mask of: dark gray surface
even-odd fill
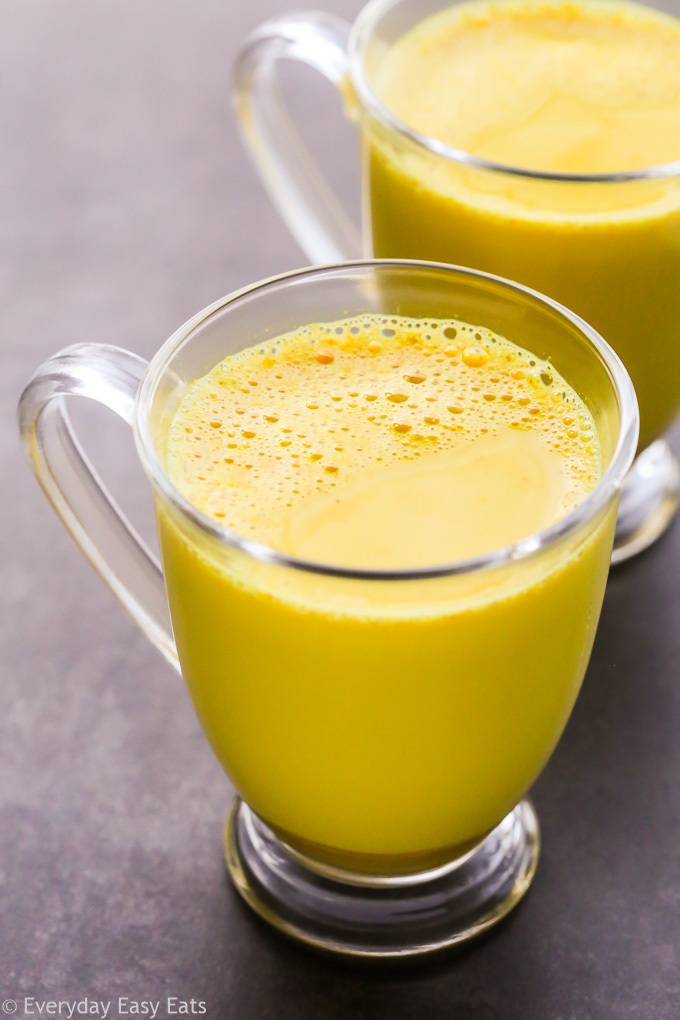
[[[149,647],[76,551],[47,506],[22,459],[15,436],[14,405],[24,382],[42,359],[67,343],[95,340],[122,344],[148,357],[189,314],[242,283],[304,263],[252,175],[235,133],[226,94],[234,49],[254,24],[289,7],[287,0],[162,0],[2,0],[0,7],[0,131],[2,354],[0,425],[0,654],[3,665],[0,693],[0,1000],[23,997],[100,1000],[185,998],[205,1001],[208,1018],[278,1020],[447,1017],[456,1020],[672,1020],[680,1016],[680,676],[680,529],[676,528],[653,552],[610,579],[600,632],[582,695],[559,748],[534,792],[544,833],[544,855],[529,899],[497,933],[466,952],[427,966],[379,970],[343,965],[311,955],[271,933],[242,906],[227,880],[221,854],[221,826],[231,793],[200,732],[182,685]],[[329,89],[301,73],[291,86],[305,105],[308,129],[346,195],[353,193],[355,149]],[[105,412],[89,414],[94,453],[131,513],[149,527],[148,495],[125,428]],[[360,5],[354,0],[324,0],[323,6],[352,18]]]

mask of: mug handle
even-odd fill
[[[319,172],[292,121],[284,104],[276,73],[278,62],[283,59],[298,60],[318,70],[350,101],[348,44],[351,26],[341,18],[321,12],[299,12],[266,22],[247,39],[237,58],[235,66],[232,99],[243,140],[263,184],[276,208],[301,248],[314,263],[337,262],[361,257],[361,235]]]
[[[101,482],[74,434],[63,398],[67,396],[84,396],[105,404],[132,426],[137,391],[148,364],[135,354],[113,346],[84,343],[66,348],[46,361],[30,380],[21,397],[18,410],[21,436],[33,470],[48,499],[82,552],[165,659],[179,672],[180,668],[172,632],[161,566]]]

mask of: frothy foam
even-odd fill
[[[475,555],[516,540],[546,526],[575,507],[600,478],[600,450],[593,421],[585,405],[550,364],[485,329],[452,320],[419,320],[390,316],[364,315],[336,322],[312,324],[229,357],[189,387],[172,421],[168,442],[168,471],[175,485],[198,508],[238,534],[295,555],[343,564],[380,567],[418,565]]]

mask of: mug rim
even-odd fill
[[[463,167],[531,180],[578,184],[598,184],[662,180],[680,176],[680,159],[642,169],[601,173],[571,173],[535,170],[486,159],[440,141],[411,128],[385,105],[372,88],[366,70],[364,58],[370,40],[381,18],[404,0],[369,0],[356,19],[351,30],[348,49],[350,78],[358,97],[374,118],[406,140],[431,153]]]
[[[528,287],[493,274],[444,263],[394,259],[360,259],[294,270],[273,276],[234,291],[198,312],[175,331],[151,359],[136,395],[133,424],[136,449],[143,467],[152,484],[170,504],[204,533],[222,545],[237,550],[258,561],[314,574],[348,579],[391,581],[432,579],[476,572],[527,560],[553,546],[593,518],[613,498],[634,458],[639,434],[639,412],[634,388],[623,362],[599,333],[579,316],[552,299]],[[242,536],[215,521],[196,507],[175,487],[162,466],[155,450],[149,426],[148,412],[158,384],[171,357],[184,341],[189,340],[194,330],[214,314],[246,297],[284,282],[295,282],[345,270],[383,268],[435,270],[498,283],[507,289],[542,304],[575,326],[600,357],[618,401],[621,420],[616,445],[608,467],[595,486],[575,508],[547,528],[525,537],[514,543],[471,558],[424,567],[386,570],[339,566],[293,556]]]

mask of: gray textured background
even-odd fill
[[[66,344],[92,340],[120,344],[148,357],[188,315],[239,285],[304,263],[255,180],[237,138],[227,99],[231,63],[238,44],[258,22],[289,7],[287,0],[53,0],[2,0],[0,7],[0,280],[3,370],[0,374],[0,662],[0,998],[163,998],[169,995],[206,1000],[209,1018],[276,1020],[446,1017],[455,1020],[675,1020],[680,1014],[680,792],[680,532],[677,527],[655,550],[611,579],[596,648],[584,689],[563,741],[535,791],[546,843],[539,873],[529,899],[499,931],[472,949],[427,966],[382,970],[348,966],[311,955],[271,933],[243,907],[226,879],[219,838],[231,792],[201,735],[182,685],[146,643],[76,551],[31,479],[15,438],[14,406],[22,386],[43,358]],[[344,195],[356,206],[356,144],[330,88],[302,70],[287,85],[305,113],[306,130]],[[78,412],[98,464],[134,518],[149,530],[149,499],[127,429],[104,411]],[[324,0],[323,7],[353,18],[358,0]]]

